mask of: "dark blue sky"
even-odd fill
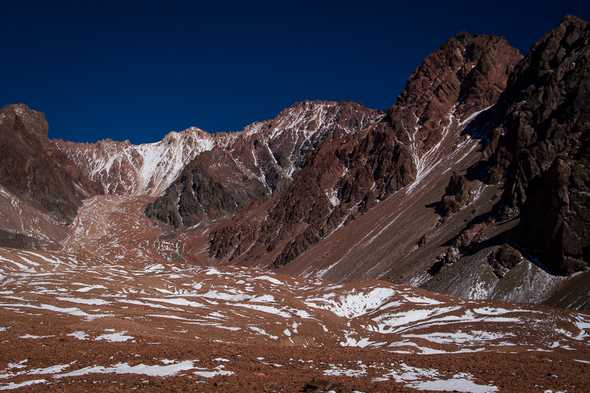
[[[295,101],[306,99],[354,100],[375,108],[384,108],[392,104],[408,76],[426,56],[451,36],[462,31],[502,35],[524,52],[568,12],[590,20],[590,6],[583,1],[494,1],[482,3],[473,0],[457,2],[438,1],[384,2],[358,1],[278,1],[268,2],[134,1],[5,1],[0,8],[0,105],[21,101],[46,113],[50,126],[50,135],[77,141],[94,141],[101,138],[130,139],[134,142],[155,141],[169,131],[195,125],[209,131],[236,130],[253,121],[269,118]]]

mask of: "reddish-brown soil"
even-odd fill
[[[89,248],[59,252],[37,252],[0,248],[0,341],[0,389],[18,389],[22,391],[96,391],[115,392],[135,390],[151,392],[210,391],[295,392],[299,391],[384,392],[433,388],[464,391],[553,391],[584,392],[590,388],[588,376],[590,316],[547,308],[519,307],[503,304],[472,302],[378,281],[359,281],[337,286],[317,279],[303,280],[252,268],[222,267],[201,267],[170,259],[164,265],[139,257],[105,263],[111,256],[104,244],[94,243],[91,236],[78,231],[77,244],[87,244]],[[93,206],[123,209],[130,201],[96,200]],[[126,220],[103,227],[111,234],[124,227]],[[136,232],[136,236],[152,237],[154,228]],[[93,243],[104,257],[91,257]],[[126,246],[116,243],[111,251]],[[137,244],[151,244],[136,238]]]

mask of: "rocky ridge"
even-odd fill
[[[344,138],[365,128],[383,115],[378,111],[365,108],[358,104],[317,101],[309,101],[295,104],[281,112],[273,119],[248,125],[242,132],[235,134],[227,143],[199,156],[183,170],[176,182],[170,186],[162,197],[147,208],[147,215],[177,227],[186,227],[234,213],[254,202],[259,202],[290,184],[298,171],[305,166],[308,159],[324,141]]]
[[[142,195],[159,196],[178,176],[181,170],[200,153],[212,149],[216,142],[215,137],[197,128],[192,127],[181,132],[170,132],[159,142],[135,145],[125,141],[104,140],[90,144],[70,142],[59,140],[53,142],[57,148],[67,156],[93,180],[102,186],[101,193],[119,195]]]
[[[74,218],[77,209],[83,199],[94,192],[96,187],[73,162],[50,144],[48,137],[48,126],[44,116],[39,112],[32,110],[21,104],[7,106],[0,111],[0,183],[7,191],[17,195],[59,220],[70,221]]]
[[[505,244],[518,249],[526,256],[527,263],[557,274],[566,275],[587,269],[589,237],[588,162],[588,142],[590,125],[587,108],[590,100],[588,93],[590,48],[590,29],[587,22],[574,17],[566,17],[561,24],[538,41],[524,60],[517,66],[496,106],[479,120],[479,127],[489,135],[486,148],[487,159],[472,166],[464,177],[454,183],[467,183],[475,179],[500,186],[501,191],[490,212],[474,218],[453,243],[458,255],[444,274],[428,286],[435,290],[446,287],[451,276],[464,274],[466,266],[459,254],[465,255],[465,259],[473,259],[472,254],[488,258],[490,244]],[[555,289],[555,285],[547,285],[545,295]]]

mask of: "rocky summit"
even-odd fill
[[[463,33],[451,38],[419,65],[391,106],[378,111],[353,102],[309,101],[294,103],[270,119],[250,124],[240,131],[209,133],[195,127],[168,133],[162,140],[140,145],[114,140],[80,143],[50,139],[45,115],[22,104],[9,105],[0,111],[0,389],[36,392],[218,391],[223,392],[377,392],[426,391],[487,392],[589,392],[590,384],[590,24],[569,15],[522,54],[501,37]]]

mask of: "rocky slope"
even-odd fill
[[[337,140],[359,132],[384,114],[353,103],[317,102],[299,102],[286,109],[270,120],[252,124],[239,133],[235,134],[225,143],[198,157],[186,167],[178,179],[166,192],[164,196],[146,209],[147,215],[177,227],[185,227],[233,213],[256,201],[260,201],[289,185],[296,174],[320,145],[327,140]]]
[[[83,199],[94,192],[96,187],[86,178],[81,170],[63,154],[52,146],[48,138],[48,125],[43,115],[21,104],[8,106],[0,110],[0,183],[6,190],[33,204],[37,207],[47,212],[57,219],[65,221],[70,221],[75,217],[76,211]]]
[[[109,140],[105,140],[90,144],[83,144],[58,140],[53,142],[57,148],[67,156],[93,180],[102,186],[101,193],[105,194],[126,195],[149,195],[158,196],[177,178],[182,169],[200,153],[212,149],[216,138],[197,128],[190,128],[181,132],[170,132],[159,142],[138,145],[134,145],[126,141],[122,142]]]
[[[226,138],[222,135],[212,136],[196,128],[191,128],[179,133],[172,132],[159,142],[140,145],[108,140],[90,144],[84,144],[49,139],[47,122],[42,114],[23,105],[10,105],[0,111],[0,244],[8,246],[23,248],[36,248],[41,247],[60,248],[59,244],[66,238],[69,224],[74,220],[85,199],[99,195],[116,195],[144,197],[154,197],[159,195],[175,180],[182,169],[201,152],[212,149],[215,143],[222,143]]]
[[[492,159],[494,164],[493,177],[502,179],[505,184],[504,191],[498,210],[501,218],[511,218],[520,214],[520,223],[513,238],[540,258],[557,273],[568,273],[585,269],[590,261],[590,114],[590,25],[582,20],[570,17],[536,44],[527,59],[519,65],[498,106],[498,112],[503,121],[491,125],[502,130],[504,135]]]
[[[505,86],[509,73],[522,56],[504,40],[494,37],[462,34],[452,39],[427,59],[412,76],[395,106],[390,109],[387,116],[344,138],[326,140],[309,159],[306,165],[294,178],[292,183],[274,197],[267,207],[268,213],[256,220],[247,212],[247,220],[239,217],[226,228],[217,229],[211,233],[211,255],[217,257],[241,258],[259,263],[270,255],[272,264],[276,267],[285,265],[309,248],[392,194],[407,185],[403,198],[411,198],[412,191],[421,186],[422,181],[459,142],[460,132],[465,124],[479,112],[494,104]]]
[[[245,187],[239,182],[231,182],[231,190],[223,191],[222,181],[210,182],[199,177],[213,161],[194,164],[190,181],[187,177],[170,188],[166,200],[157,202],[151,215],[179,227],[197,224],[213,210],[213,217],[225,217],[209,231],[209,256],[232,263],[274,266],[292,274],[327,276],[338,281],[361,277],[383,277],[475,299],[488,298],[521,302],[544,302],[558,291],[575,290],[578,294],[588,289],[572,288],[568,278],[556,276],[586,269],[588,220],[586,210],[587,113],[587,22],[570,17],[536,43],[525,59],[501,38],[460,34],[427,58],[413,75],[394,106],[355,132],[324,139],[308,156],[300,170],[278,187],[262,189],[256,181]],[[192,194],[196,184],[204,185],[206,198],[179,198],[179,193]],[[215,206],[205,206],[212,195],[224,195]],[[576,299],[577,308],[588,306],[582,295]]]
[[[500,186],[498,198],[490,212],[472,219],[465,231],[452,242],[456,255],[444,268],[441,274],[428,284],[429,288],[463,295],[468,285],[451,287],[448,282],[465,275],[471,264],[495,265],[494,249],[489,245],[500,244],[518,254],[528,268],[537,271],[541,268],[549,272],[564,275],[587,269],[589,260],[590,226],[588,190],[590,121],[588,114],[590,73],[590,28],[587,22],[568,16],[562,23],[535,44],[528,55],[516,68],[497,105],[480,120],[480,127],[490,136],[486,150],[489,158],[473,166],[466,175],[467,181],[477,179]],[[536,284],[542,283],[538,290],[547,298],[559,283],[563,287],[573,286],[556,277],[542,279],[535,273]],[[481,286],[483,292],[495,297],[501,289],[489,280],[483,279],[469,284]],[[509,273],[512,267],[523,269],[518,262],[505,267]],[[516,286],[523,281],[522,277],[512,280],[511,285]],[[570,290],[580,292],[579,279]],[[577,307],[589,307],[588,302],[577,302]],[[504,275],[495,274],[504,282]],[[587,283],[584,290],[588,296]]]

